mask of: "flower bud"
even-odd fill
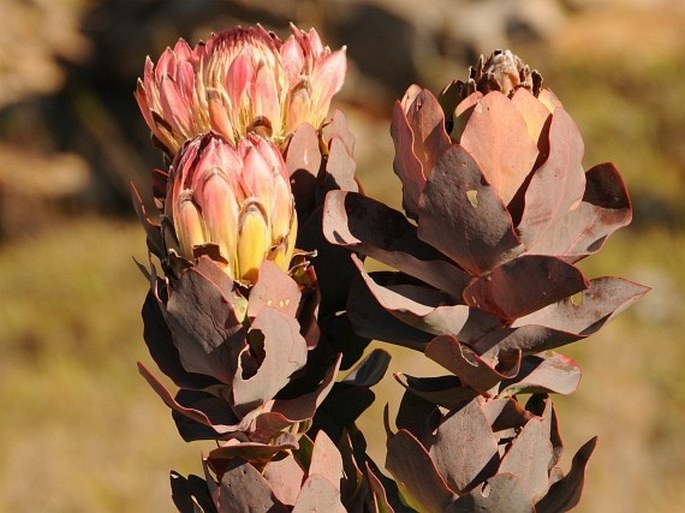
[[[297,222],[293,199],[284,162],[278,149],[271,143],[255,134],[240,140],[236,147],[213,133],[192,140],[182,149],[172,165],[164,213],[173,221],[180,256],[190,260],[206,252],[206,246],[217,246],[220,262],[226,273],[234,279],[250,284],[255,282],[261,262],[266,259],[272,260],[282,269],[287,271],[293,252],[297,229]]]

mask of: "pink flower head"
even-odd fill
[[[236,146],[213,134],[207,134],[191,141],[178,154],[171,169],[164,213],[172,219],[180,255],[190,260],[202,254],[208,254],[220,262],[228,276],[246,283],[254,283],[262,260],[272,260],[282,269],[287,271],[292,257],[297,229],[297,219],[285,164],[277,146],[254,133],[243,139]],[[218,248],[218,255],[211,251],[211,247]]]
[[[139,81],[135,95],[142,113],[156,140],[171,155],[175,155],[186,141],[211,130],[234,142],[254,131],[280,143],[302,123],[308,123],[318,129],[326,118],[333,95],[341,89],[346,69],[345,49],[332,52],[321,40],[314,29],[306,33],[291,25],[292,34],[285,42],[259,25],[251,28],[237,28],[212,35],[207,41],[191,48],[183,39],[163,53],[156,65],[148,58],[143,78]]]

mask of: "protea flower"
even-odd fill
[[[175,155],[185,142],[211,130],[233,142],[255,131],[280,143],[302,123],[308,123],[318,129],[326,118],[332,97],[341,88],[346,70],[345,49],[333,51],[323,44],[314,28],[307,33],[291,25],[292,35],[284,42],[260,26],[234,29],[212,35],[206,42],[192,47],[182,39],[163,53],[155,65],[149,57],[146,61],[143,79],[139,80],[135,97],[157,144],[171,156]]]
[[[180,254],[189,261],[202,254],[208,254],[210,246],[219,250],[215,257],[229,276],[245,283],[254,283],[262,260],[271,260],[284,271],[288,270],[297,234],[297,218],[287,172],[281,153],[272,143],[254,134],[241,139],[236,147],[211,133],[189,142],[178,155],[171,167],[164,210],[172,221]]]
[[[509,52],[497,52],[474,71],[468,84],[453,83],[441,98],[449,115],[448,121],[438,99],[430,92],[411,85],[403,99],[395,104],[391,129],[396,149],[394,167],[403,184],[403,206],[412,223],[399,212],[357,194],[334,191],[327,195],[323,228],[328,240],[396,267],[400,272],[367,273],[356,258],[360,274],[347,305],[347,314],[359,334],[414,347],[459,376],[464,385],[486,395],[509,391],[536,370],[536,390],[572,392],[578,382],[579,370],[571,360],[544,352],[589,335],[646,292],[647,288],[620,278],[606,277],[588,281],[573,263],[599,250],[608,235],[631,221],[631,203],[617,168],[610,162],[582,171],[583,142],[571,118],[551,92],[540,88],[540,78]]]
[[[498,399],[488,400],[478,397],[445,414],[434,404],[407,391],[397,417],[398,432],[388,432],[388,449],[386,467],[398,483],[403,501],[414,510],[424,513],[464,513],[478,511],[493,513],[526,512],[533,513],[562,513],[571,509],[578,503],[582,492],[586,465],[596,443],[596,439],[589,440],[577,453],[570,470],[565,476],[558,466],[563,450],[555,412],[550,399],[540,395],[533,395],[524,409],[515,399]]]

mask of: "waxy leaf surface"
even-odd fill
[[[494,268],[521,253],[524,249],[513,229],[511,217],[497,192],[486,180],[472,157],[462,146],[454,145],[445,151],[430,174],[419,203],[418,237],[445,254],[474,275],[479,275]]]

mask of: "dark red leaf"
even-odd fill
[[[211,450],[206,459],[211,467],[218,475],[222,475],[238,458],[261,468],[268,464],[278,455],[285,455],[288,451],[298,448],[297,442],[293,435],[281,437],[263,443],[259,442],[252,442],[240,441],[236,438],[232,439],[215,449]]]
[[[323,228],[324,234],[328,241],[371,257],[449,293],[455,297],[459,297],[468,280],[468,275],[456,266],[447,261],[444,256],[430,246],[418,239],[415,226],[408,221],[401,213],[377,201],[358,194],[341,191],[332,191],[327,195],[324,209]]]
[[[442,513],[455,497],[424,447],[412,434],[405,430],[400,430],[388,439],[387,450],[386,468],[395,478],[405,503],[416,510],[425,513]]]
[[[316,436],[308,472],[308,476],[320,475],[334,485],[338,492],[340,491],[341,482],[344,477],[342,457],[339,451],[335,445],[324,431],[320,430]]]
[[[467,304],[491,312],[506,321],[512,320],[538,310],[587,288],[588,284],[581,272],[576,268],[557,258],[537,255],[523,255],[498,267],[488,274],[475,279],[464,291],[464,299]]]
[[[421,163],[413,149],[414,137],[403,107],[400,101],[396,101],[393,108],[391,123],[391,134],[395,147],[395,155],[393,163],[393,169],[403,184],[403,207],[409,216],[416,218],[418,210],[418,200],[425,184],[426,178]]]
[[[554,456],[549,431],[545,429],[545,421],[538,417],[533,417],[525,425],[503,456],[499,469],[499,473],[510,473],[517,476],[519,485],[525,492],[526,496],[535,501],[544,496],[549,486],[549,477],[548,473]]]
[[[191,395],[200,399],[200,405],[195,401],[190,401],[196,404],[191,407],[186,406],[177,401],[160,381],[156,379],[148,369],[140,362],[138,362],[138,369],[141,374],[169,408],[196,422],[213,430],[219,435],[229,433],[235,431],[235,424],[238,419],[233,414],[230,408],[226,408],[226,403],[206,393],[197,391],[184,391],[186,396]],[[222,402],[225,406],[216,406],[216,401]],[[203,411],[203,407],[209,406],[208,412]]]
[[[356,333],[360,336],[372,339],[385,341],[423,351],[424,347],[433,338],[430,334],[408,325],[398,319],[383,308],[367,286],[364,280],[358,275],[352,283],[349,294],[346,314]]]
[[[378,383],[384,376],[388,368],[391,358],[390,353],[382,349],[376,348],[363,359],[342,381],[342,383],[363,387],[371,387]]]
[[[417,90],[416,86],[412,86],[403,100],[404,105],[397,101],[394,107],[391,128],[391,134],[395,144],[396,154],[394,162],[394,170],[403,183],[403,199],[404,207],[410,216],[416,217],[419,197],[427,178],[440,155],[451,145],[451,141],[445,129],[445,119],[443,111],[434,95],[426,89]]]
[[[573,458],[571,469],[566,476],[552,485],[547,495],[536,504],[536,509],[537,513],[563,513],[572,509],[577,505],[580,500],[584,486],[585,474],[585,470],[590,457],[596,445],[597,437],[594,437],[581,447]]]
[[[520,353],[500,362],[499,369],[493,367],[491,363],[483,359],[468,347],[462,344],[454,337],[450,335],[444,335],[434,338],[426,347],[425,352],[426,356],[456,375],[466,385],[480,392],[485,393],[500,381],[515,377],[519,371],[521,359]]]
[[[498,327],[502,324],[493,316],[479,309],[463,305],[449,305],[450,298],[435,289],[411,283],[402,283],[402,274],[374,273],[373,277],[366,273],[360,260],[352,255],[353,261],[359,270],[360,275],[371,293],[382,307],[388,312],[403,322],[419,330],[435,335],[452,334],[466,341],[477,340],[485,333]],[[379,284],[374,278],[382,278],[389,277],[385,286]]]
[[[497,441],[487,419],[480,406],[479,400],[475,399],[457,411],[448,415],[439,426],[429,452],[430,456],[451,489],[461,494],[472,485],[477,477],[481,480],[495,473],[499,462]]]
[[[487,181],[497,193],[504,204],[508,204],[532,169],[538,156],[537,141],[529,133],[525,121],[513,103],[504,94],[494,91],[483,96],[473,109],[460,139],[460,143],[474,159]]]
[[[538,146],[538,150],[544,150],[545,158],[548,151],[548,141],[540,141],[540,137],[546,124],[552,113],[541,101],[525,88],[521,87],[514,94],[511,99],[512,104],[523,118],[531,138]]]
[[[286,151],[285,158],[286,167],[289,173],[299,220],[305,219],[314,208],[315,192],[318,185],[318,175],[321,164],[321,156],[319,139],[315,129],[309,123],[303,123],[297,129],[291,138]]]
[[[503,381],[500,387],[500,394],[514,395],[521,393],[549,393],[569,394],[575,391],[581,379],[581,370],[575,362],[566,356],[558,354],[541,354],[539,355],[529,356],[523,359],[520,372],[517,376],[509,380]]]
[[[263,307],[270,307],[280,311],[289,317],[295,317],[300,304],[301,294],[298,284],[274,263],[265,259],[260,266],[258,280],[250,291],[249,297],[248,314],[249,318],[256,318]]]
[[[366,469],[366,474],[373,499],[373,503],[375,508],[375,513],[396,513],[390,504],[386,491],[380,480],[373,472],[367,462]]]
[[[295,319],[286,315],[280,311],[270,307],[263,307],[251,325],[250,335],[253,336],[253,332],[260,332],[263,338],[264,359],[254,375],[245,378],[241,372],[237,372],[233,382],[233,388],[234,408],[239,415],[243,416],[257,405],[263,404],[271,399],[288,383],[290,376],[305,365],[307,356],[307,347],[306,342],[299,332],[299,325]]]
[[[202,269],[199,265],[184,272],[171,291],[167,306],[167,321],[184,368],[189,371],[214,377],[225,383],[231,384],[237,364],[237,355],[246,345],[242,324],[237,319],[230,300],[221,284],[209,280],[200,272]]]
[[[414,389],[409,389],[406,384],[402,383],[401,379],[396,375],[396,379],[407,388],[402,397],[395,422],[398,429],[403,429],[408,431],[421,442],[424,447],[428,447],[434,433],[442,419],[442,415],[437,405],[433,402],[424,398],[420,394],[414,393]],[[424,390],[429,386],[425,386]]]
[[[214,379],[204,375],[189,373],[182,365],[178,351],[172,341],[172,336],[167,325],[162,312],[163,305],[159,299],[156,290],[151,289],[148,293],[142,309],[142,316],[144,324],[143,336],[151,356],[162,372],[172,379],[177,386],[192,389],[202,389],[218,382]],[[157,287],[161,283],[156,283],[153,287]]]
[[[252,513],[256,511],[269,511],[269,513],[287,513],[288,508],[276,499],[267,480],[249,463],[236,459],[222,476],[217,499],[218,513]]]
[[[632,208],[627,191],[617,168],[610,163],[596,165],[586,173],[587,184],[582,203],[576,209],[568,211],[565,216],[560,217],[554,225],[550,227],[544,238],[536,244],[535,252],[559,255],[568,261],[574,262],[588,255],[598,252],[609,235],[618,229],[629,224],[632,219]]]
[[[291,453],[288,457],[278,460],[269,462],[266,466],[263,473],[264,478],[268,481],[273,492],[278,500],[284,504],[290,506],[294,505],[304,480],[305,473]]]
[[[471,388],[465,387],[457,377],[452,375],[446,376],[418,378],[402,373],[395,373],[394,376],[397,381],[414,395],[428,401],[432,404],[441,406],[450,410],[459,408],[466,404],[480,394]]]
[[[355,138],[349,127],[346,116],[343,111],[336,109],[333,114],[330,120],[322,129],[322,138],[328,145],[334,139],[339,139],[343,144],[349,154],[354,154]]]
[[[348,513],[341,501],[339,490],[323,476],[317,474],[309,477],[303,485],[292,513]]]
[[[586,178],[582,166],[584,146],[581,136],[574,122],[565,110],[560,106],[555,109],[549,130],[549,140],[550,148],[548,158],[533,174],[525,194],[525,204],[521,220],[518,227],[521,238],[529,253],[542,254],[560,254],[564,248],[555,248],[555,235],[560,222],[569,212],[578,208],[585,192]]]
[[[446,509],[444,513],[537,513],[532,501],[520,484],[518,479],[513,474],[503,473],[493,477],[481,486],[473,490],[469,494],[458,499]]]
[[[494,268],[521,253],[524,249],[513,229],[511,217],[497,192],[486,180],[470,154],[461,146],[454,145],[445,151],[430,174],[419,203],[418,237],[446,255],[473,274],[479,275]]]
[[[336,136],[331,139],[329,143],[329,154],[326,163],[326,171],[332,179],[330,186],[325,182],[322,192],[330,190],[333,188],[356,192],[358,188],[354,175],[356,168],[356,164],[351,152],[345,145],[344,141]],[[320,197],[320,201],[323,201],[323,197]]]
[[[631,281],[615,277],[603,277],[591,280],[587,289],[577,296],[565,298],[558,302],[531,314],[520,318],[511,325],[515,327],[531,325],[539,325],[585,337],[595,332],[610,319],[622,312],[650,290],[649,288]]]
[[[290,399],[275,399],[272,408],[272,412],[280,414],[292,422],[304,421],[312,418],[319,407],[329,393],[335,382],[335,378],[339,368],[341,360],[340,355],[336,360],[327,370],[317,388],[306,394]]]

